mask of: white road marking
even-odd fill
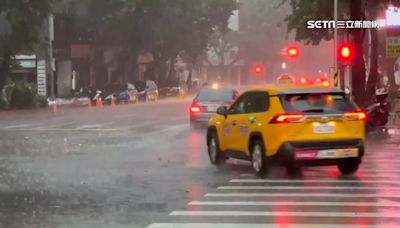
[[[279,224],[250,224],[242,223],[244,224],[234,223],[153,223],[146,228],[280,228],[284,227],[299,228],[322,228],[320,227],[327,228],[365,228],[365,225],[354,225],[332,224],[283,224],[285,225]],[[381,222],[380,225],[368,225],[368,227],[386,227]]]
[[[21,124],[19,125],[12,125],[1,128],[4,129],[8,129],[23,128],[32,126],[32,124]]]
[[[304,212],[298,211],[300,212],[282,211],[174,211],[169,214],[175,216],[263,216],[290,217],[288,216],[299,217],[340,217],[361,218],[359,217],[368,218],[394,218],[399,219],[399,215],[396,213],[369,212]]]
[[[101,127],[105,126],[105,124],[95,124],[91,125],[83,125],[79,127],[76,127],[77,130],[87,129],[91,129],[95,128],[99,129],[97,128],[103,128]]]
[[[17,130],[31,131],[99,131],[97,132],[106,131],[117,131],[120,129],[112,128],[101,128],[95,129],[97,128],[92,129],[88,128],[89,129],[85,129],[67,128],[29,128],[25,129],[19,129]],[[14,129],[16,130],[18,129]]]
[[[358,173],[365,174],[377,174],[375,173],[382,174],[390,174],[395,173],[400,174],[400,166],[399,169],[389,169],[383,170],[375,168],[360,168],[357,172],[356,174],[360,174]],[[304,169],[305,172],[322,172],[320,173],[336,171],[336,169]],[[243,175],[239,175],[245,177],[250,177],[250,176],[254,177],[255,175],[251,173],[244,173]],[[340,172],[338,171],[337,171],[338,173]]]
[[[361,193],[209,193],[205,194],[205,197],[326,197],[349,198],[362,198],[360,197],[369,198],[400,198],[400,194],[391,194],[383,192],[379,194],[370,193],[372,194],[366,193],[367,194]]]
[[[124,118],[131,117],[131,118],[139,115],[136,114],[124,114],[115,116],[117,118]]]
[[[368,166],[371,165],[379,164],[379,163],[383,165],[391,164],[396,165],[400,164],[400,160],[399,160],[396,158],[391,158],[393,159],[387,158],[386,159],[380,158],[375,158],[377,159],[363,160],[361,166],[364,165]]]
[[[376,173],[372,173],[370,174],[359,174],[355,175],[355,177],[364,178],[380,178],[391,179],[393,178],[398,179],[400,176],[396,174],[384,174]],[[332,177],[332,174],[307,172],[303,172],[308,176],[309,175],[315,178]]]
[[[190,127],[189,126],[189,124],[181,124],[179,125],[171,126],[163,129],[159,131],[157,131],[157,133],[170,131],[173,130],[178,130],[186,128]]]
[[[382,187],[360,186],[221,186],[216,189],[221,190],[272,190],[276,189],[289,190],[400,190],[400,186],[398,187],[386,187],[388,186]]]
[[[357,172],[356,177],[367,178],[400,178],[400,166],[398,170],[389,170],[391,169],[383,170],[377,170],[377,168],[373,169],[362,169]],[[303,172],[304,175],[308,177],[318,178],[323,177],[331,177],[333,176],[329,172],[333,171],[331,170],[323,169],[319,170],[315,169],[305,169]],[[239,175],[241,177],[256,177],[256,175],[251,173],[244,173]],[[340,175],[338,171],[338,176]]]
[[[363,207],[400,207],[400,202],[388,200],[384,202],[315,202],[311,201],[311,202],[287,201],[276,202],[260,201],[192,201],[187,205],[214,206],[283,206],[281,205],[290,206],[343,206],[358,207],[356,206]]]
[[[313,180],[307,179],[303,180],[299,179],[269,179],[271,180],[265,179],[233,179],[228,182],[235,183],[352,183],[361,184],[359,183],[368,184],[387,184],[400,185],[400,182],[395,180],[353,180],[343,179],[345,180],[339,179],[329,179],[325,180],[317,179]]]

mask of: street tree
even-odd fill
[[[227,30],[224,34],[221,30],[216,30],[212,35],[209,44],[209,51],[205,60],[208,65],[218,67],[219,75],[224,76],[226,68],[233,66],[236,62],[240,60],[239,49],[238,51],[239,43],[239,32],[232,30]]]
[[[265,64],[268,69],[268,74],[273,76],[278,74],[281,70],[282,54],[281,56],[282,50],[287,44],[287,39],[286,26],[284,22],[285,17],[290,14],[290,8],[287,3],[280,6],[281,0],[271,0],[267,1],[263,0],[247,0],[242,2],[241,7],[240,20],[241,22],[239,31],[235,36],[235,40],[239,45],[240,48],[239,53],[240,59],[249,64],[256,62],[261,62]]]
[[[202,62],[202,58],[212,39],[212,34],[216,31],[227,31],[228,21],[232,13],[238,6],[236,1],[230,0],[213,1],[211,0],[202,0],[196,5],[184,0],[178,0],[172,1],[164,0],[161,15],[156,26],[156,36],[157,36],[155,48],[158,52],[154,54],[164,62],[166,60],[170,63],[168,77],[171,77],[172,65],[178,54],[187,63],[190,69],[190,76],[192,69]],[[167,24],[173,24],[173,29],[167,26]]]
[[[2,0],[0,4],[0,92],[5,85],[10,73],[10,66],[14,56],[19,53],[32,51],[35,45],[39,43],[42,36],[44,22],[51,11],[51,8],[54,0]]]
[[[184,34],[183,59],[189,64],[190,68],[189,76],[188,80],[191,80],[192,72],[193,68],[203,63],[205,54],[213,40],[213,35],[219,32],[226,35],[229,31],[228,22],[234,10],[238,8],[236,1],[228,0],[215,1],[211,0],[204,0],[198,9],[193,8],[193,11],[196,12],[197,17],[193,18],[192,22],[189,28],[189,33]]]
[[[325,29],[307,29],[306,24],[308,20],[322,19],[323,20],[333,20],[333,1],[324,1],[312,0],[308,1],[302,0],[285,0],[282,2],[289,2],[293,12],[286,18],[288,32],[295,31],[295,39],[299,41],[303,41],[308,44],[317,45],[323,40],[332,40],[334,31]],[[352,29],[347,32],[351,36],[355,55],[352,64],[352,89],[356,103],[361,105],[365,105],[366,98],[371,97],[377,82],[377,62],[378,56],[377,46],[378,39],[376,32],[373,28],[371,32],[372,44],[372,51],[369,80],[366,84],[366,76],[364,56],[364,41],[366,30],[360,29]],[[399,2],[386,0],[372,1],[357,0],[347,1],[339,0],[339,19],[349,19],[355,21],[368,19],[375,21],[378,10],[387,6],[389,2],[394,3]]]
[[[175,60],[179,54],[191,65],[197,62],[207,48],[211,35],[215,29],[226,29],[229,18],[233,10],[237,8],[236,0],[202,0],[195,4],[186,0],[117,0],[113,1],[101,0],[70,0],[84,9],[84,13],[75,15],[80,27],[85,28],[91,36],[92,56],[90,63],[92,70],[92,81],[99,86],[105,80],[100,80],[106,73],[104,55],[106,51],[113,53],[112,57],[119,75],[123,75],[126,81],[134,80],[137,69],[137,59],[141,54],[151,53],[154,59],[153,66],[156,81],[171,77]]]

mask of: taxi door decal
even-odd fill
[[[227,124],[226,123],[223,127],[223,135],[225,136],[229,136],[230,134],[230,126]]]
[[[247,125],[240,125],[240,126],[239,130],[241,135],[247,135],[249,132],[249,126]]]

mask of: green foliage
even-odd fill
[[[3,97],[0,96],[0,110],[7,110],[8,108],[8,104]]]
[[[119,69],[123,69],[125,64],[130,64],[135,60],[140,53],[151,52],[155,58],[156,62],[161,64],[167,61],[175,58],[180,54],[188,61],[192,63],[196,61],[204,52],[207,48],[211,35],[216,28],[226,30],[229,17],[238,6],[235,0],[204,0],[193,2],[185,0],[117,0],[113,1],[105,0],[76,0],[74,1],[82,7],[88,9],[87,14],[80,15],[79,21],[82,21],[81,26],[85,27],[93,33],[93,43],[96,49],[113,49],[118,63],[122,65]]]
[[[288,33],[295,30],[295,39],[298,41],[305,41],[306,44],[318,45],[322,40],[329,40],[333,38],[333,31],[326,29],[307,29],[307,20],[331,20],[334,18],[333,11],[333,1],[306,0],[289,0],[292,11],[292,13],[285,18],[285,22],[287,22],[287,27]],[[342,18],[344,14],[343,10],[340,11],[341,15],[340,18]]]
[[[2,90],[8,76],[10,67],[9,58],[17,53],[30,51],[33,49],[34,45],[40,42],[39,38],[44,30],[43,29],[43,23],[51,10],[51,6],[54,0],[1,0],[0,9],[0,87],[0,91]]]
[[[48,106],[48,102],[46,97],[41,95],[37,95],[37,89],[36,85],[32,83],[14,82],[9,82],[5,87],[6,99],[0,97],[0,109],[25,109],[40,108],[44,108]],[[9,103],[6,101],[9,100]]]
[[[275,62],[286,42],[283,38],[286,34],[286,27],[283,21],[290,11],[288,5],[277,7],[282,0],[245,0],[240,8],[243,8],[243,12],[240,16],[244,22],[241,26],[235,42],[239,43],[241,50],[241,55],[251,61],[257,60],[255,61]]]
[[[16,83],[12,90],[10,104],[9,103],[10,108],[15,109],[26,109],[35,108],[36,106],[35,102],[36,90],[34,85],[25,83]]]
[[[323,40],[329,40],[333,39],[333,31],[326,29],[308,29],[305,23],[309,20],[333,20],[334,18],[333,12],[334,8],[333,1],[309,0],[282,0],[282,4],[289,2],[292,10],[292,13],[286,17],[285,21],[287,24],[287,29],[288,33],[295,31],[295,39],[298,41],[303,41],[308,44],[317,45]],[[384,9],[389,3],[398,6],[400,5],[400,0],[370,0],[366,1],[365,0],[367,13],[373,10]],[[343,0],[339,0],[338,11],[338,18],[340,19],[349,18],[350,14],[349,7],[352,1]],[[370,20],[377,19],[375,18],[370,18]]]
[[[44,108],[48,107],[48,104],[47,97],[40,95],[36,94],[35,96],[34,103],[35,107],[38,108]]]
[[[0,12],[1,18],[6,25],[6,29],[0,36],[0,49],[1,51],[6,48],[13,52],[16,51],[30,50],[33,44],[39,42],[38,38],[42,29],[43,23],[51,9],[51,4],[54,0],[2,0],[0,7]]]

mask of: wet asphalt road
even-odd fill
[[[400,226],[400,161],[398,157],[400,150],[400,137],[398,130],[393,130],[391,139],[369,142],[365,160],[356,176],[341,177],[335,167],[305,168],[302,176],[295,179],[286,176],[282,168],[274,168],[268,178],[261,180],[254,177],[248,163],[231,159],[220,171],[209,165],[205,144],[205,132],[189,130],[188,113],[189,99],[160,101],[153,103],[89,109],[85,108],[61,109],[57,114],[47,111],[21,112],[0,116],[0,227],[78,227],[110,227],[123,228],[128,227],[175,228],[200,227],[309,227],[363,227],[370,224],[382,227]]]

